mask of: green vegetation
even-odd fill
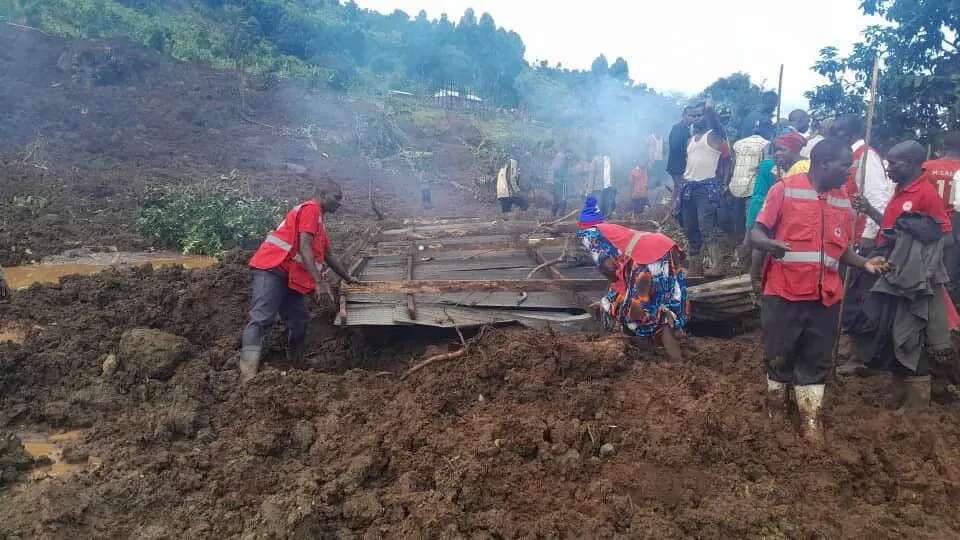
[[[175,248],[186,254],[215,255],[236,247],[251,246],[262,239],[266,233],[276,227],[288,205],[285,201],[276,201],[254,196],[248,190],[237,185],[235,174],[227,178],[210,183],[158,187],[148,190],[137,223],[140,234],[156,239],[162,246]]]
[[[863,112],[871,78],[873,59],[879,55],[881,59],[881,75],[878,81],[878,100],[875,135],[882,146],[907,138],[919,137],[924,142],[936,145],[943,130],[960,129],[960,11],[960,3],[955,0],[861,0],[861,8],[865,14],[883,16],[888,24],[870,26],[864,31],[865,40],[855,45],[852,53],[843,58],[835,47],[825,47],[814,69],[827,78],[828,82],[807,93],[812,108],[823,116],[849,112]]]

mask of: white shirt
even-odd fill
[[[691,136],[688,146],[687,166],[684,175],[684,180],[690,182],[697,182],[716,178],[717,169],[721,154],[720,150],[715,149],[710,146],[708,141],[711,130],[699,136]]]
[[[882,158],[875,150],[871,149],[867,152],[863,192],[862,194],[876,210],[882,214],[893,195],[895,186],[887,177]],[[879,225],[871,219],[867,219],[865,229],[862,238],[873,240],[879,231]],[[852,150],[855,152],[866,143],[862,139],[852,145]],[[853,167],[859,167],[860,163],[856,162]],[[859,182],[859,175],[856,180]]]
[[[953,176],[952,195],[952,203],[953,207],[956,212],[960,212],[960,170]]]
[[[612,187],[612,167],[611,160],[609,156],[603,156],[602,161],[602,185],[603,189],[607,189]]]
[[[810,138],[800,153],[803,158],[809,159],[812,151],[815,146],[826,137],[822,135],[818,134]]]
[[[758,167],[762,159],[765,148],[769,145],[769,141],[758,135],[754,135],[737,141],[733,146],[735,157],[734,168],[729,186],[729,190],[732,195],[739,198],[746,198],[752,195]]]

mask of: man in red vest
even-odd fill
[[[960,201],[960,131],[948,132],[944,137],[944,150],[938,159],[928,161],[923,164],[924,173],[936,189],[951,220],[955,239],[954,245],[944,249],[944,261],[950,273],[951,286],[955,294],[960,288],[960,245]]]
[[[837,336],[843,285],[838,269],[840,264],[850,265],[874,274],[886,268],[882,258],[868,260],[856,254],[851,248],[852,205],[843,186],[852,163],[852,151],[843,140],[826,138],[812,150],[810,173],[793,175],[771,187],[751,235],[754,248],[770,253],[764,269],[761,317],[767,374],[767,405],[771,418],[786,419],[788,387],[794,388],[804,438],[817,447],[823,445],[823,435],[821,410],[826,378],[832,364],[832,352]]]
[[[336,184],[330,183],[321,188],[317,196],[293,208],[277,229],[269,234],[249,263],[253,271],[252,302],[249,321],[243,331],[241,357],[239,363],[242,384],[249,382],[257,373],[260,365],[263,336],[279,314],[287,330],[288,357],[293,363],[302,361],[309,317],[304,301],[304,295],[313,294],[319,302],[324,293],[316,287],[323,281],[323,265],[327,266],[348,283],[356,283],[333,254],[323,221],[325,214],[336,212],[341,205],[342,191]]]

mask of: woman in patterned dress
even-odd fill
[[[595,197],[588,197],[578,223],[578,239],[598,269],[611,283],[600,303],[601,321],[609,331],[621,331],[634,337],[662,343],[671,359],[678,360],[682,358],[677,338],[685,326],[688,318],[686,276],[683,267],[686,256],[675,242],[663,234],[638,231],[618,225],[605,223]]]

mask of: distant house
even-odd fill
[[[458,91],[444,89],[435,92],[433,96],[434,100],[438,106],[446,108],[458,108],[472,110],[479,109],[485,100],[474,94],[468,93],[462,93]]]

